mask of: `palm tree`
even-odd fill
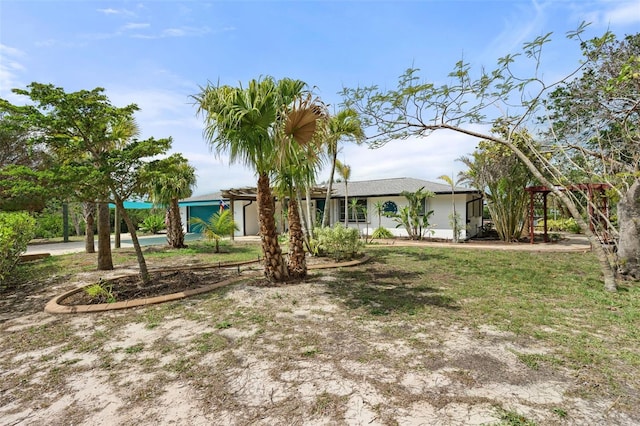
[[[359,144],[364,140],[365,135],[362,124],[356,111],[352,109],[345,109],[340,111],[329,119],[325,137],[327,153],[331,162],[330,174],[328,182],[324,208],[322,219],[322,226],[329,226],[329,212],[330,200],[337,162],[337,156],[339,149],[338,143],[342,140],[352,140]]]
[[[215,252],[219,254],[219,242],[221,238],[226,235],[230,235],[233,231],[238,230],[238,227],[230,214],[230,210],[225,210],[227,209],[215,213],[206,221],[200,218],[192,218],[192,223],[197,231],[204,234],[207,239],[215,241]]]
[[[351,167],[345,164],[338,160],[335,162],[338,173],[344,181],[345,185],[345,213],[344,224],[346,228],[348,225],[348,181],[351,175]]]
[[[295,101],[287,113],[287,121],[282,133],[278,139],[277,170],[274,175],[277,192],[284,198],[288,198],[287,218],[289,225],[289,245],[288,270],[290,278],[299,279],[306,277],[307,271],[304,247],[305,237],[309,238],[312,231],[307,224],[307,236],[303,231],[300,210],[300,188],[304,188],[307,195],[322,162],[320,136],[322,126],[318,126],[326,116],[324,105],[317,99],[312,98],[309,93]],[[307,197],[307,209],[310,203],[309,197]]]
[[[231,162],[239,162],[254,169],[258,177],[257,188],[258,215],[262,245],[265,261],[265,276],[272,281],[281,282],[288,280],[288,273],[278,241],[274,215],[275,209],[275,202],[270,186],[270,174],[276,169],[277,141],[284,128],[298,143],[308,142],[315,132],[315,121],[309,124],[304,116],[287,116],[288,109],[305,91],[306,84],[300,80],[284,79],[277,81],[270,77],[251,80],[246,88],[221,85],[207,85],[195,98],[199,113],[205,116],[205,137],[217,154],[227,152]]]
[[[169,245],[174,248],[184,248],[184,233],[181,220],[179,208],[179,199],[186,198],[191,196],[193,187],[196,185],[196,179],[195,170],[181,154],[175,154],[170,157],[157,161],[151,165],[153,175],[150,181],[151,186],[150,193],[152,201],[156,204],[167,208],[167,241]]]
[[[456,211],[455,196],[455,187],[459,185],[466,180],[464,176],[463,176],[454,181],[453,178],[447,175],[442,175],[437,178],[444,181],[449,185],[451,189],[452,203],[452,208],[451,223],[453,230],[453,241],[458,243],[461,230],[460,227],[460,217]]]

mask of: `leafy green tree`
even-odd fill
[[[167,210],[167,240],[170,247],[177,248],[181,248],[185,247],[184,240],[184,233],[180,215],[179,204],[179,200],[191,196],[193,187],[196,185],[196,179],[195,170],[181,154],[175,154],[167,158],[151,162],[148,166],[146,173],[150,174],[144,178],[150,183],[150,192],[151,198],[155,204],[165,207]]]
[[[540,66],[543,50],[552,37],[550,32],[524,44],[522,53],[506,55],[498,60],[497,68],[489,71],[482,67],[477,77],[473,77],[471,65],[463,61],[457,62],[448,77],[450,81],[440,85],[421,81],[417,69],[408,69],[399,79],[397,88],[383,91],[376,86],[343,89],[344,106],[358,111],[365,127],[372,127],[377,134],[368,141],[375,147],[395,139],[404,139],[410,136],[427,136],[438,130],[448,130],[500,144],[512,151],[526,166],[540,184],[547,186],[569,211],[591,243],[603,273],[605,290],[616,291],[615,265],[598,239],[582,216],[578,203],[556,185],[563,173],[533,145],[524,153],[514,142],[514,138],[530,125],[534,125],[536,117],[541,115],[544,98],[560,84],[569,81],[579,72],[594,63],[593,55],[586,58],[575,70],[560,81],[546,82],[542,76]],[[493,126],[498,123],[506,129],[504,136],[481,131],[479,124]],[[611,36],[607,34],[591,43],[599,53],[610,43]],[[584,23],[575,31],[568,33],[568,38],[579,39],[586,29]],[[516,70],[528,70],[529,75],[522,75]],[[554,171],[554,178],[550,178],[550,171]]]
[[[607,33],[602,37],[584,41],[580,44],[586,61],[580,77],[565,82],[551,92],[545,103],[549,112],[541,121],[550,123],[551,129],[546,133],[549,152],[555,153],[556,165],[567,176],[578,182],[609,183],[612,187],[610,194],[617,203],[618,228],[609,221],[607,231],[615,236],[618,271],[624,276],[640,280],[640,205],[637,201],[640,197],[640,116],[638,104],[640,96],[640,33],[629,35],[618,41],[612,34]],[[596,222],[607,221],[607,216]]]
[[[132,114],[139,109],[133,104],[122,108],[114,107],[103,93],[103,88],[67,93],[63,89],[49,84],[32,83],[25,89],[14,89],[15,93],[28,97],[34,104],[23,106],[13,106],[3,99],[0,103],[3,110],[8,111],[17,119],[21,120],[23,127],[33,129],[30,135],[33,142],[43,144],[54,154],[60,169],[67,171],[61,175],[69,178],[69,182],[79,194],[92,194],[98,201],[98,230],[99,234],[98,269],[113,269],[110,246],[109,217],[108,201],[112,201],[118,209],[130,232],[140,270],[140,276],[144,284],[150,284],[150,277],[134,226],[124,207],[124,201],[130,197],[143,195],[146,188],[142,172],[148,158],[165,154],[172,144],[170,139],[149,139],[140,141],[132,137],[138,132]]]
[[[343,109],[334,115],[330,117],[324,137],[326,145],[327,154],[331,162],[330,169],[330,173],[322,218],[322,226],[329,226],[330,220],[329,216],[330,206],[330,200],[336,167],[338,162],[337,155],[339,151],[339,143],[342,141],[353,141],[359,144],[364,141],[365,135],[361,122],[356,111],[352,109]]]
[[[481,141],[470,157],[463,157],[459,159],[469,168],[461,176],[473,186],[483,192],[493,224],[501,240],[509,242],[518,240],[521,236],[527,215],[529,197],[525,188],[535,183],[529,170],[517,157],[513,152],[502,145],[487,141]],[[512,136],[513,141],[523,152],[527,152],[525,141],[518,141],[518,136]],[[530,138],[526,133],[519,136],[523,138]]]
[[[231,215],[230,210],[226,209],[215,213],[206,221],[200,218],[193,218],[192,223],[197,232],[202,233],[209,241],[214,240],[215,242],[215,252],[219,253],[219,241],[224,237],[239,229],[232,216]]]
[[[251,80],[246,88],[223,85],[207,85],[194,97],[200,114],[205,117],[205,137],[218,155],[227,151],[231,162],[239,162],[254,169],[258,177],[257,188],[258,215],[262,245],[265,258],[265,275],[269,280],[280,282],[288,280],[288,272],[278,241],[275,223],[275,203],[270,184],[270,177],[276,166],[275,158],[278,154],[279,139],[283,133],[291,136],[297,143],[306,144],[315,134],[315,120],[307,121],[304,115],[289,115],[290,106],[306,94],[306,85],[303,81],[284,78],[277,81],[270,76],[256,80]]]

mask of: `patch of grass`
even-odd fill
[[[144,348],[144,344],[142,343],[138,343],[138,344],[130,346],[124,349],[125,353],[130,354],[136,354],[142,352]]]
[[[504,426],[536,426],[536,423],[528,419],[524,416],[514,411],[506,410],[502,408],[498,408],[498,413],[500,420],[499,425]]]
[[[232,327],[232,323],[226,320],[219,322],[216,324],[216,328],[219,329],[227,329]]]
[[[225,349],[227,346],[227,342],[225,338],[214,333],[204,333],[191,340],[191,343],[199,353],[205,353],[216,352]]]

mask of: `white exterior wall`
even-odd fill
[[[378,227],[378,223],[389,230],[395,237],[407,237],[408,233],[403,226],[397,227],[398,223],[392,218],[382,216],[379,223],[377,213],[374,206],[377,202],[383,203],[389,201],[394,201],[399,209],[409,203],[404,196],[388,196],[384,197],[367,197],[367,223],[361,222],[357,223],[349,221],[348,227],[353,228],[359,227],[361,235],[367,233],[367,224],[369,236]],[[427,211],[434,210],[434,214],[429,219],[433,233],[425,233],[425,237],[453,240],[453,231],[449,217],[452,212],[452,198],[450,194],[440,194],[427,200]],[[472,199],[472,195],[464,194],[456,194],[454,197],[456,210],[460,215],[462,230],[459,238],[463,239],[475,235],[475,231],[481,222],[482,218],[466,218],[466,203]],[[335,218],[339,218],[339,199],[332,199],[332,226],[336,223]],[[470,219],[470,233],[466,229],[465,219]]]
[[[187,208],[188,207],[184,206],[183,207],[179,207],[179,212],[182,225],[183,232],[187,233],[188,232],[187,223]]]
[[[234,200],[234,219],[239,229],[233,234],[236,236],[245,236],[258,235],[259,231],[259,226],[257,212],[257,203],[244,200]]]

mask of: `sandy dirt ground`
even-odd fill
[[[329,290],[329,285],[339,278],[328,270],[301,284],[278,287],[259,287],[244,283],[178,302],[123,311],[78,315],[52,315],[31,308],[0,323],[0,425],[446,425],[498,424],[514,412],[539,425],[633,425],[640,421],[617,409],[617,401],[584,399],[580,390],[589,383],[579,372],[543,365],[535,368],[522,362],[517,354],[546,354],[551,350],[539,343],[482,325],[464,326],[451,321],[407,322],[362,316]],[[31,296],[36,307],[63,290],[94,278],[95,272],[78,275],[77,281],[51,287],[43,293]]]

